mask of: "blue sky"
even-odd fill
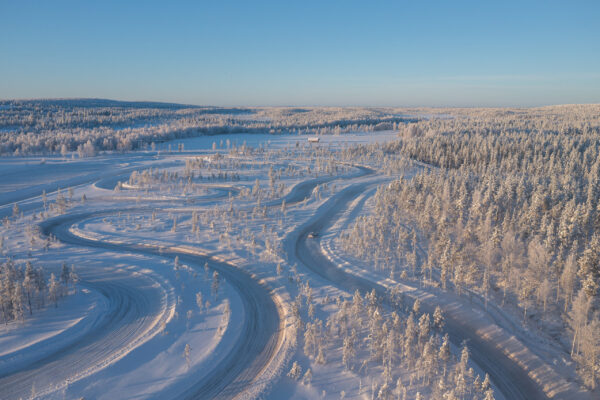
[[[524,106],[569,103],[600,103],[600,1],[361,1],[167,1],[59,1],[0,0],[0,98],[94,97],[133,100],[152,100],[208,105],[261,105]]]

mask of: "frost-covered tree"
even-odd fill
[[[433,326],[440,331],[442,330],[445,324],[444,316],[442,311],[440,307],[436,305],[436,307],[433,314]]]
[[[191,352],[192,348],[191,348],[190,344],[186,344],[184,348],[183,356],[186,362],[186,365],[189,370],[191,363]]]
[[[59,298],[60,298],[61,292],[60,284],[57,280],[54,274],[53,273],[50,275],[50,279],[48,285],[48,296],[51,302],[54,303],[55,307],[57,307]]]
[[[65,286],[69,284],[70,278],[70,273],[66,263],[64,261],[61,268],[60,281]]]
[[[200,314],[201,312],[202,314],[204,305],[202,292],[197,292],[196,295],[196,303],[198,307]]]
[[[211,290],[214,298],[216,299],[217,298],[220,285],[220,280],[218,271],[215,270],[213,273],[211,286]]]
[[[13,318],[16,320],[23,320],[24,318],[25,302],[26,300],[24,295],[24,291],[21,283],[17,282],[14,287],[12,298],[12,304]]]
[[[302,368],[298,363],[297,361],[294,361],[290,370],[287,375],[290,378],[296,380],[300,379],[302,375]]]

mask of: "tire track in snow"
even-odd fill
[[[281,309],[270,294],[270,289],[258,282],[253,276],[227,263],[215,261],[205,256],[195,255],[162,247],[103,242],[73,235],[67,227],[88,218],[112,214],[122,210],[104,210],[95,212],[60,216],[44,222],[40,225],[44,234],[53,235],[65,243],[77,246],[105,249],[114,252],[123,252],[165,257],[179,256],[181,260],[198,266],[207,262],[235,287],[244,303],[246,318],[241,338],[209,373],[176,398],[235,398],[259,380],[262,372],[266,370],[283,340],[283,331],[280,319]],[[166,312],[152,311],[154,296],[144,293],[142,289],[113,277],[99,276],[97,280],[86,281],[86,285],[103,294],[111,302],[110,310],[93,330],[76,341],[44,358],[36,361],[26,367],[0,378],[4,398],[17,398],[29,395],[34,381],[39,394],[53,392],[65,387],[68,383],[90,375],[116,361],[159,332],[159,320],[165,319],[151,314],[164,316]],[[288,204],[297,203],[309,197],[316,186],[340,178],[338,175],[329,177],[312,179],[297,184],[284,198]],[[350,179],[374,173],[373,169],[357,166],[359,173],[340,179]],[[281,203],[283,199],[273,201],[272,207]],[[173,297],[172,288],[169,297]],[[173,305],[173,298],[168,303]]]
[[[175,298],[172,287],[146,273],[129,274],[112,271],[105,271],[85,277],[85,286],[99,292],[108,300],[108,312],[85,334],[76,340],[58,348],[52,353],[0,378],[1,397],[5,399],[28,398],[35,389],[36,396],[45,395],[63,389],[71,382],[90,375],[123,357],[134,348],[144,343],[160,331],[160,326],[171,318],[174,310]]]
[[[215,364],[213,368],[192,386],[176,396],[176,398],[234,398],[257,382],[263,372],[269,365],[278,350],[283,338],[284,333],[280,325],[280,311],[271,294],[271,290],[248,273],[228,263],[216,261],[206,256],[194,254],[181,248],[115,243],[93,240],[73,235],[67,227],[86,219],[119,212],[114,210],[72,215],[61,218],[59,222],[50,223],[43,226],[43,232],[53,234],[63,242],[75,245],[104,249],[113,252],[122,252],[172,258],[178,256],[181,261],[200,268],[206,262],[222,276],[238,293],[243,302],[245,319],[239,341]],[[261,386],[265,382],[258,382]]]

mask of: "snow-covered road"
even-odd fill
[[[24,365],[0,378],[1,398],[6,399],[26,398],[33,393],[38,396],[59,390],[73,381],[90,375],[109,364],[120,359],[132,349],[144,342],[159,332],[162,322],[170,318],[170,312],[176,300],[168,283],[146,274],[132,275],[128,273],[105,272],[99,271],[92,277],[86,277],[85,286],[98,292],[108,301],[108,309],[86,333],[73,341],[67,341],[64,345],[54,347],[51,353]],[[56,234],[60,234],[58,230],[52,230]]]
[[[358,288],[361,292],[375,290],[381,298],[386,299],[387,288],[380,284],[347,272],[339,268],[323,255],[318,240],[308,238],[310,232],[322,232],[334,223],[343,213],[350,203],[366,190],[373,186],[374,182],[365,182],[351,185],[331,198],[318,210],[313,218],[286,237],[284,247],[289,259],[296,259],[313,272],[352,293]],[[463,341],[467,341],[472,358],[481,369],[489,374],[496,386],[507,399],[542,399],[547,398],[546,394],[536,382],[528,376],[528,372],[518,361],[506,355],[501,344],[493,343],[479,335],[462,321],[455,318],[451,314],[447,316],[446,329],[455,345],[460,345]],[[424,311],[433,313],[433,309],[425,303]]]
[[[188,374],[173,386],[150,392],[155,398],[231,398],[256,396],[252,388],[268,386],[275,374],[268,375],[265,371],[281,367],[274,360],[281,355],[286,333],[284,305],[264,280],[237,266],[185,245],[163,244],[157,240],[140,238],[129,240],[125,236],[109,237],[71,228],[75,225],[84,226],[86,221],[115,215],[121,212],[151,213],[157,209],[150,206],[162,201],[167,208],[157,210],[172,213],[191,213],[190,202],[175,195],[164,201],[155,197],[145,198],[145,204],[139,207],[119,208],[111,201],[108,207],[64,215],[47,220],[40,225],[43,234],[54,236],[68,246],[67,250],[92,249],[98,254],[105,252],[117,255],[138,255],[148,258],[172,261],[177,256],[181,262],[198,271],[206,263],[220,274],[241,299],[243,314],[240,330],[233,341],[216,345],[210,357],[210,366]],[[135,271],[100,270],[87,272],[84,284],[107,300],[107,311],[82,335],[53,347],[52,351],[32,358],[0,376],[0,397],[10,399],[30,396],[34,381],[36,394],[55,392],[85,377],[96,378],[95,373],[116,362],[157,335],[174,314],[178,300],[174,282],[147,269]],[[325,201],[306,222],[295,228],[284,238],[283,247],[291,266],[298,261],[315,274],[347,292],[375,290],[380,298],[387,300],[388,284],[375,275],[360,274],[341,268],[324,253],[319,238],[308,238],[311,232],[323,233],[343,215],[354,201],[362,205],[377,186],[392,179],[364,166],[353,165],[352,170],[342,175],[331,174],[297,180],[285,196],[268,200],[262,205],[276,208],[283,203],[290,205],[314,198],[317,205],[322,203],[314,188],[332,182],[345,182],[346,187]],[[443,303],[446,313],[446,329],[456,347],[467,341],[473,362],[491,377],[495,386],[506,399],[542,399],[553,397],[544,381],[551,375],[539,377],[532,372],[531,363],[508,349],[514,342],[494,341],[497,336],[483,334],[471,324],[469,316],[451,312]],[[147,166],[143,159],[135,166],[129,165],[103,173],[95,170],[71,179],[72,184],[88,184],[102,176],[91,189],[104,193],[101,189],[112,189],[119,180],[126,179],[130,171]],[[40,186],[35,194],[29,189],[7,196],[0,209],[0,216],[12,214],[12,200],[23,200],[22,210],[37,209],[41,206]],[[210,185],[210,191],[195,199],[198,203],[216,202],[240,190],[222,183]],[[431,296],[422,301],[422,309],[430,314],[441,299]],[[182,161],[160,160],[152,166],[170,167]],[[361,207],[351,208],[351,220],[358,215]],[[243,203],[241,209],[252,209],[254,204]],[[105,202],[107,196],[102,194],[95,199]],[[127,201],[133,199],[122,195],[118,200]],[[309,207],[302,218],[312,215]],[[544,371],[551,370],[539,359]],[[557,391],[556,398],[567,398]]]
[[[259,283],[249,274],[233,266],[198,255],[188,254],[172,248],[161,248],[150,246],[121,244],[96,241],[73,235],[68,229],[72,225],[85,219],[96,217],[96,212],[59,217],[42,226],[45,233],[54,235],[62,241],[71,245],[99,248],[115,252],[136,253],[172,259],[177,255],[181,261],[199,269],[206,262],[237,290],[243,302],[244,310],[243,329],[238,342],[226,352],[212,368],[190,387],[178,394],[176,398],[232,398],[250,386],[267,366],[276,352],[283,333],[280,327],[280,313],[268,287]],[[13,395],[29,393],[31,382],[61,382],[78,371],[104,364],[123,348],[127,348],[149,329],[148,324],[157,325],[157,296],[145,293],[135,280],[115,283],[98,283],[97,289],[113,302],[115,313],[106,316],[106,322],[77,343],[62,350],[47,360],[42,360],[26,370],[3,378],[0,383],[9,398],[18,397]],[[99,348],[103,351],[91,351]]]

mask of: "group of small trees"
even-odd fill
[[[5,324],[14,320],[23,320],[28,316],[33,315],[34,310],[42,309],[47,303],[57,306],[60,299],[67,294],[69,285],[75,286],[79,279],[73,267],[69,268],[64,263],[62,267],[59,279],[51,272],[49,280],[46,280],[45,272],[43,267],[34,268],[30,262],[26,263],[25,268],[17,267],[13,261],[9,260],[0,265],[0,307]]]
[[[205,186],[200,184],[203,181],[216,181],[220,182],[227,181],[239,181],[241,176],[237,173],[227,172],[208,175],[204,177],[199,173],[193,171],[182,174],[175,172],[150,168],[146,170],[132,172],[128,181],[129,185],[137,189],[144,190],[153,190],[172,193],[181,192],[183,196],[194,194],[203,194],[206,190]],[[119,190],[124,186],[121,183]]]
[[[433,315],[422,313],[417,300],[407,312],[408,316],[403,318],[404,308],[399,306],[398,311],[386,312],[381,300],[373,291],[362,295],[357,290],[351,299],[336,299],[336,311],[325,321],[320,320],[315,314],[311,288],[307,285],[301,285],[301,293],[293,303],[292,311],[298,329],[303,328],[303,348],[305,355],[319,364],[331,362],[326,355],[334,347],[341,347],[343,367],[364,376],[380,376],[373,381],[372,395],[377,399],[408,398],[406,393],[419,391],[431,394],[430,398],[473,399],[489,400],[494,398],[489,378],[481,379],[468,364],[469,356],[468,349],[463,347],[461,357],[457,358],[451,353],[448,335],[442,336],[443,316],[439,308]],[[297,380],[302,376],[302,367],[295,361],[287,376]],[[397,304],[390,300],[388,304]]]
[[[132,172],[128,181],[129,186],[138,189],[147,191],[152,190],[173,194],[179,192],[184,196],[203,193],[206,189],[204,183],[209,182],[234,182],[252,179],[246,173],[256,171],[256,176],[266,173],[268,180],[268,187],[256,178],[252,186],[242,186],[239,193],[240,198],[251,198],[260,200],[277,198],[284,194],[286,187],[281,178],[311,175],[317,176],[337,174],[345,172],[350,168],[346,165],[340,164],[331,151],[325,148],[318,148],[305,147],[294,149],[285,148],[268,151],[264,147],[252,148],[244,144],[239,148],[235,145],[227,144],[231,154],[227,155],[216,153],[208,157],[187,158],[184,170],[180,171],[161,170],[153,168]],[[307,163],[299,166],[296,162],[300,158],[306,158]],[[115,187],[115,191],[119,191],[125,186],[122,182]],[[239,149],[243,149],[243,155]]]

